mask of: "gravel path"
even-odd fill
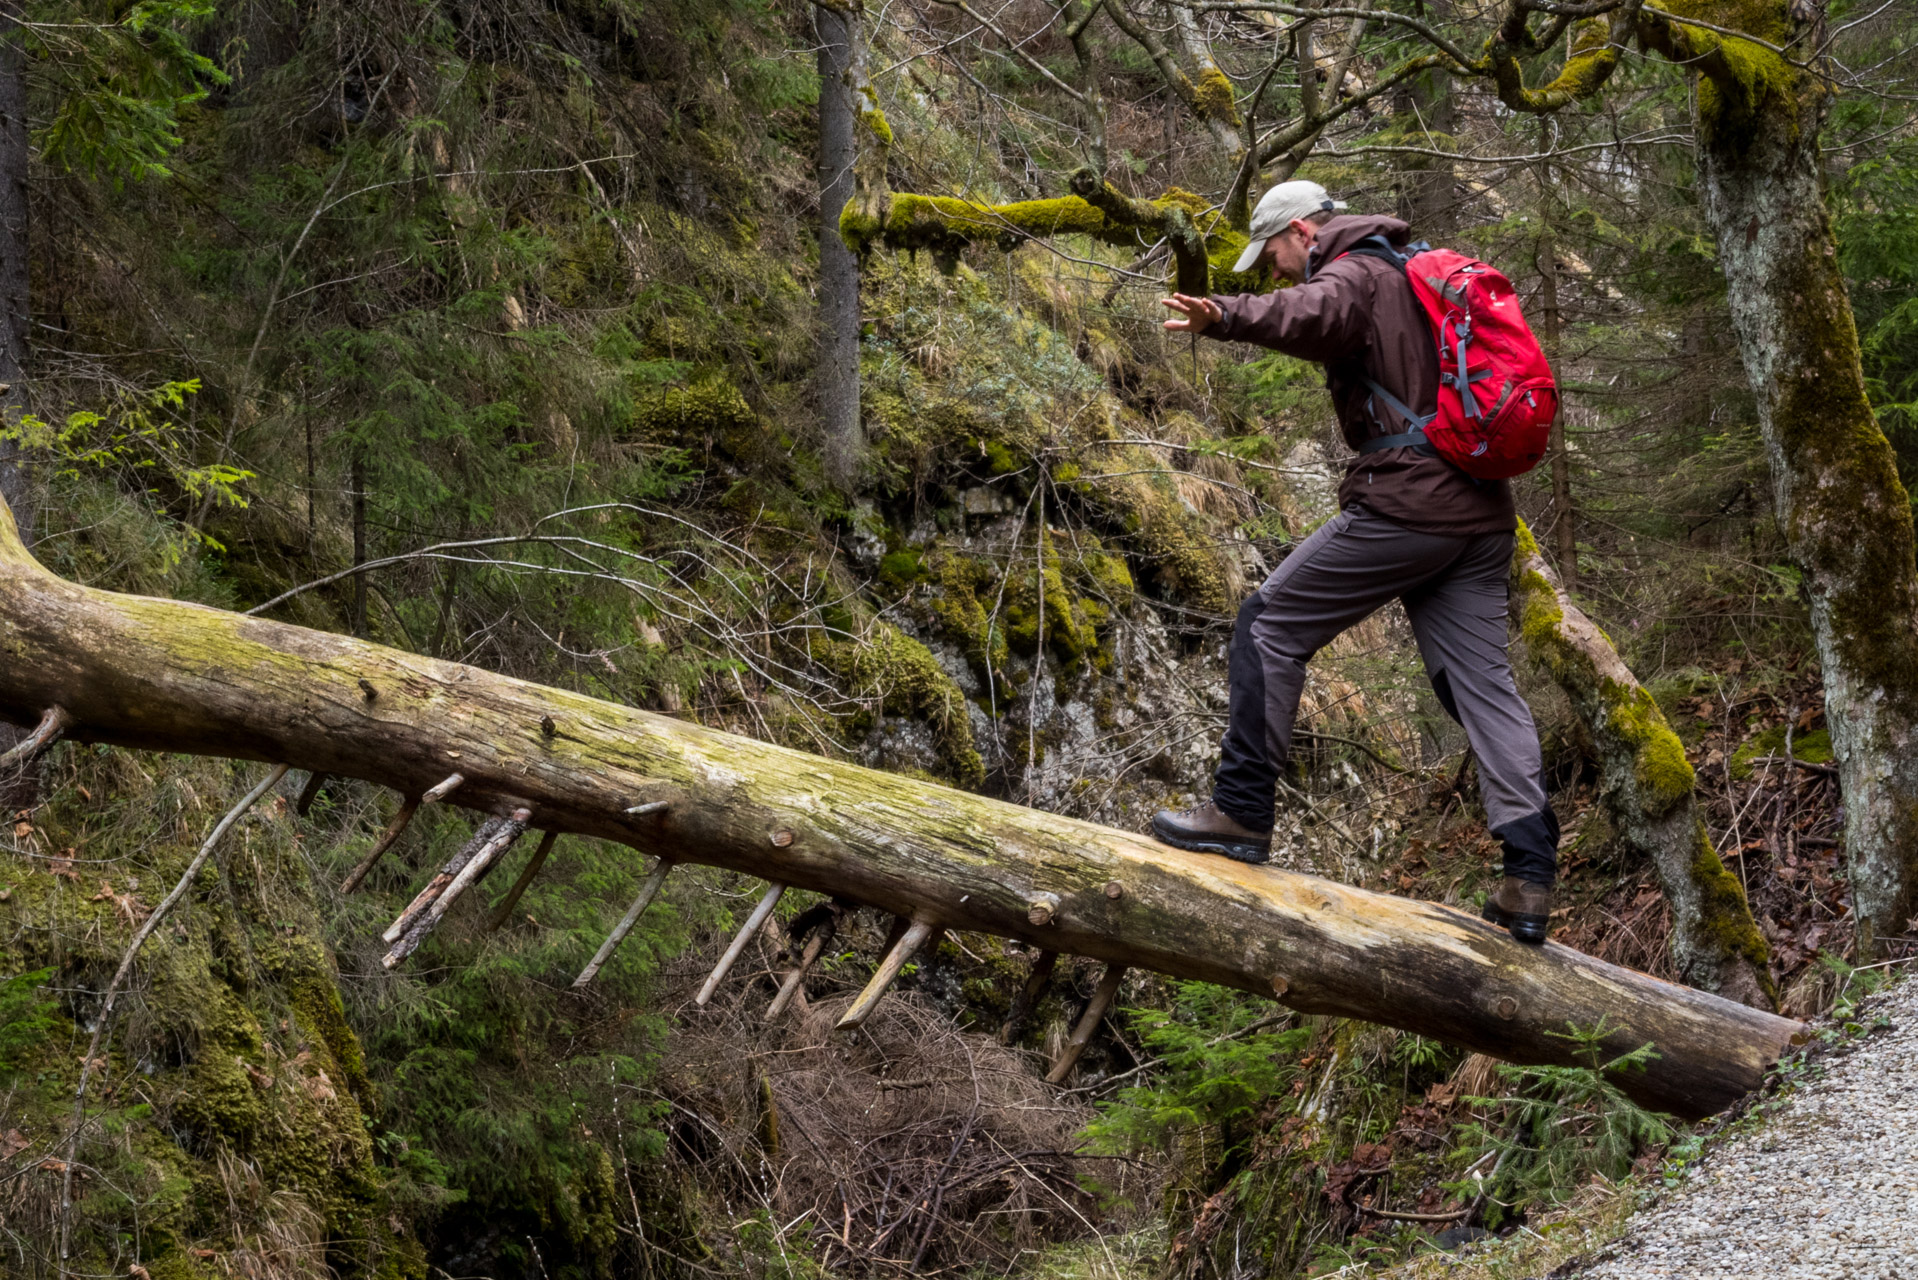
[[[1905,980],[1870,1001],[1866,1015],[1885,1014],[1893,1025],[1856,1041],[1848,1054],[1822,1059],[1822,1076],[1802,1085],[1763,1125],[1726,1139],[1689,1172],[1691,1180],[1633,1218],[1628,1235],[1607,1249],[1604,1259],[1578,1274],[1593,1280],[1628,1280],[1680,1276],[1706,1280],[1918,1280],[1918,980]]]

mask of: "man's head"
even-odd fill
[[[1275,275],[1298,281],[1303,280],[1309,251],[1319,228],[1347,204],[1333,200],[1319,183],[1298,179],[1274,186],[1261,198],[1250,220],[1250,241],[1233,269],[1238,272],[1249,271],[1262,259],[1270,265]]]

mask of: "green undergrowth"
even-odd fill
[[[691,884],[650,913],[583,996],[558,997],[599,944],[645,869],[630,850],[566,839],[499,933],[483,927],[533,841],[450,918],[403,970],[383,973],[377,933],[468,831],[470,818],[427,812],[352,898],[332,887],[376,837],[391,805],[359,784],[331,782],[305,821],[289,809],[299,774],[234,827],[186,896],[145,943],[89,1089],[73,1218],[75,1259],[96,1272],[137,1263],[158,1280],[202,1280],[248,1264],[293,1267],[287,1274],[422,1278],[431,1257],[486,1259],[510,1273],[584,1277],[615,1274],[634,1247],[614,1229],[641,1202],[663,1245],[682,1250],[689,1227],[675,1189],[650,1176],[662,1143],[657,1102],[645,1087],[665,1026],[646,1004],[651,975],[713,911]],[[28,1169],[18,1184],[18,1222],[53,1224],[78,1066],[105,986],[138,923],[171,887],[218,816],[257,778],[259,767],[68,746],[53,753],[50,796],[0,860],[0,987],[0,1087],[11,1100],[7,1130],[50,1164]],[[22,1275],[51,1274],[51,1258],[34,1255]]]
[[[1085,1137],[1094,1150],[1111,1153],[1157,1152],[1168,1168],[1160,1209],[1173,1231],[1169,1256],[1185,1268],[1255,1264],[1269,1274],[1318,1274],[1356,1265],[1373,1269],[1427,1253],[1439,1227],[1466,1222],[1497,1231],[1546,1221],[1567,1205],[1585,1206],[1590,1187],[1618,1185],[1648,1153],[1661,1151],[1681,1136],[1669,1120],[1634,1105],[1619,1089],[1618,1078],[1642,1067],[1651,1049],[1577,1066],[1522,1068],[1497,1064],[1415,1036],[1355,1022],[1285,1013],[1264,1002],[1197,983],[1155,984],[1151,1004],[1125,1012],[1128,1035],[1144,1055],[1148,1073],[1108,1094]],[[1368,1216],[1366,1207],[1430,1213],[1469,1209],[1435,1228]],[[1563,1032],[1596,1056],[1603,1026]]]

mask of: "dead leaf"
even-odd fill
[[[270,1074],[263,1071],[242,1059],[236,1057],[236,1061],[251,1079],[255,1087],[263,1091],[272,1088],[276,1079]]]
[[[50,859],[48,867],[50,874],[67,879],[71,882],[78,884],[80,877],[71,858],[62,857]]]
[[[129,1274],[136,1280],[153,1280],[146,1268],[136,1263],[129,1266]]]
[[[31,1141],[17,1128],[0,1135],[0,1158],[10,1158],[31,1145]]]
[[[324,1071],[320,1070],[304,1081],[307,1091],[314,1101],[321,1102],[335,1100],[337,1094]]]

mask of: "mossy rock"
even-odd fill
[[[851,684],[855,693],[878,697],[886,713],[916,717],[932,727],[946,777],[960,786],[977,787],[984,779],[984,766],[974,740],[965,695],[925,645],[886,621],[873,621],[862,639],[813,641],[812,656]]]

